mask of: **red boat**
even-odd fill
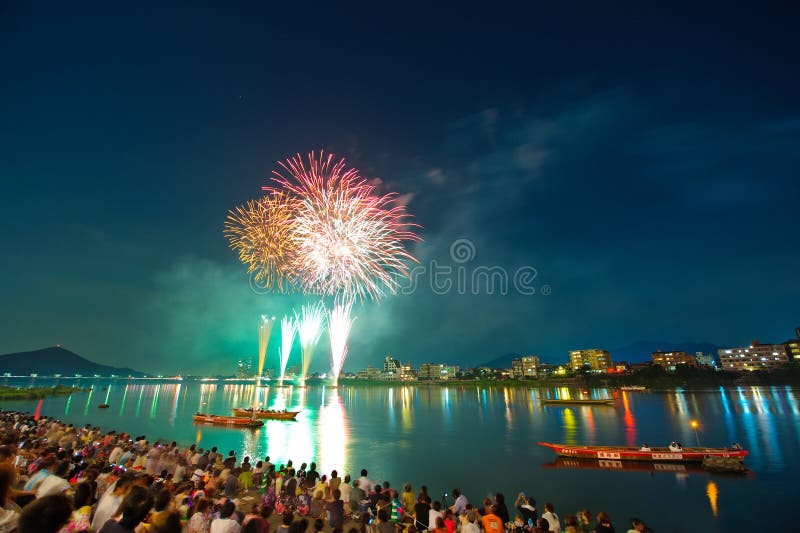
[[[219,425],[229,425],[243,427],[258,427],[263,426],[264,422],[259,419],[254,419],[250,417],[224,416],[216,415],[208,415],[199,413],[192,416],[195,423],[203,423]]]
[[[538,442],[539,445],[550,448],[559,456],[586,459],[596,459],[626,461],[677,462],[702,462],[706,456],[737,459],[742,460],[748,454],[748,450],[738,449],[694,447],[683,448],[678,451],[665,447],[653,447],[646,451],[636,447],[604,446],[578,446]]]

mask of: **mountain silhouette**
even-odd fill
[[[124,377],[130,376],[139,377],[145,376],[146,374],[127,368],[113,367],[92,362],[67,349],[56,346],[30,351],[0,355],[0,374],[9,373],[13,375],[20,375],[25,376],[35,373],[41,376],[51,376],[57,374],[61,374],[65,376],[72,376],[79,374],[86,376],[92,376],[96,374],[104,377],[114,375]]]

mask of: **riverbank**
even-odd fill
[[[84,390],[77,387],[72,387],[60,385],[49,387],[43,387],[21,388],[4,386],[0,386],[0,401],[30,400],[58,396],[63,396]]]
[[[388,387],[405,386],[428,387],[453,386],[460,387],[518,387],[532,389],[559,387],[578,388],[617,388],[631,386],[642,386],[652,390],[670,390],[681,389],[689,391],[721,387],[752,386],[800,386],[800,366],[788,365],[784,368],[768,371],[740,372],[719,371],[709,368],[680,367],[671,373],[658,366],[653,366],[625,374],[585,373],[568,376],[550,376],[533,379],[458,379],[436,380],[399,381],[340,379],[339,385],[349,387]]]

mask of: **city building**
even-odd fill
[[[450,379],[454,379],[457,375],[459,371],[459,367],[457,366],[438,363],[422,363],[418,373],[418,378],[421,380],[428,380],[441,379],[445,380]]]
[[[666,352],[659,350],[651,353],[653,363],[660,366],[666,370],[670,371],[674,371],[678,366],[682,365],[694,367],[698,367],[698,363],[694,355],[688,354],[684,351],[672,351]]]
[[[357,379],[366,380],[377,380],[381,378],[381,371],[371,365],[368,365],[367,369],[359,370],[357,374]]]
[[[787,349],[787,354],[790,360],[800,362],[800,326],[795,329],[796,339],[791,339],[785,342]]]
[[[398,360],[394,358],[391,355],[387,355],[384,361],[383,366],[383,373],[399,373],[402,365]]]
[[[784,344],[762,344],[758,341],[754,341],[749,347],[742,347],[719,349],[718,352],[721,369],[727,371],[736,371],[769,370],[780,366],[789,361],[787,346]]]
[[[574,350],[570,352],[570,365],[573,371],[582,370],[588,370],[596,372],[607,372],[609,368],[613,368],[613,364],[609,352],[601,349],[586,349],[582,350]]]
[[[531,356],[524,356],[520,358],[514,359],[512,361],[511,377],[518,379],[529,379],[538,377],[538,370],[540,362],[538,356],[533,355]]]
[[[236,378],[251,378],[254,376],[254,372],[253,363],[251,359],[240,359],[237,363]]]

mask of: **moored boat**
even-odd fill
[[[539,445],[550,448],[559,456],[586,459],[596,459],[626,461],[679,462],[702,462],[706,456],[726,458],[735,458],[742,461],[747,454],[748,450],[721,448],[693,447],[682,448],[678,451],[674,451],[667,447],[655,447],[645,450],[635,447],[613,446],[584,446],[538,442]]]
[[[614,405],[614,399],[543,399],[542,402],[547,405]]]
[[[256,427],[263,426],[263,420],[255,419],[249,416],[245,417],[213,415],[198,413],[192,416],[195,423],[203,423],[219,425],[230,425],[242,427]]]
[[[252,408],[247,409],[241,408],[232,408],[233,416],[261,419],[294,420],[299,413],[299,411],[276,411],[259,409],[254,412]]]
[[[643,392],[648,390],[646,386],[638,385],[630,385],[626,386],[623,386],[619,387],[619,390],[624,391],[638,391]]]

